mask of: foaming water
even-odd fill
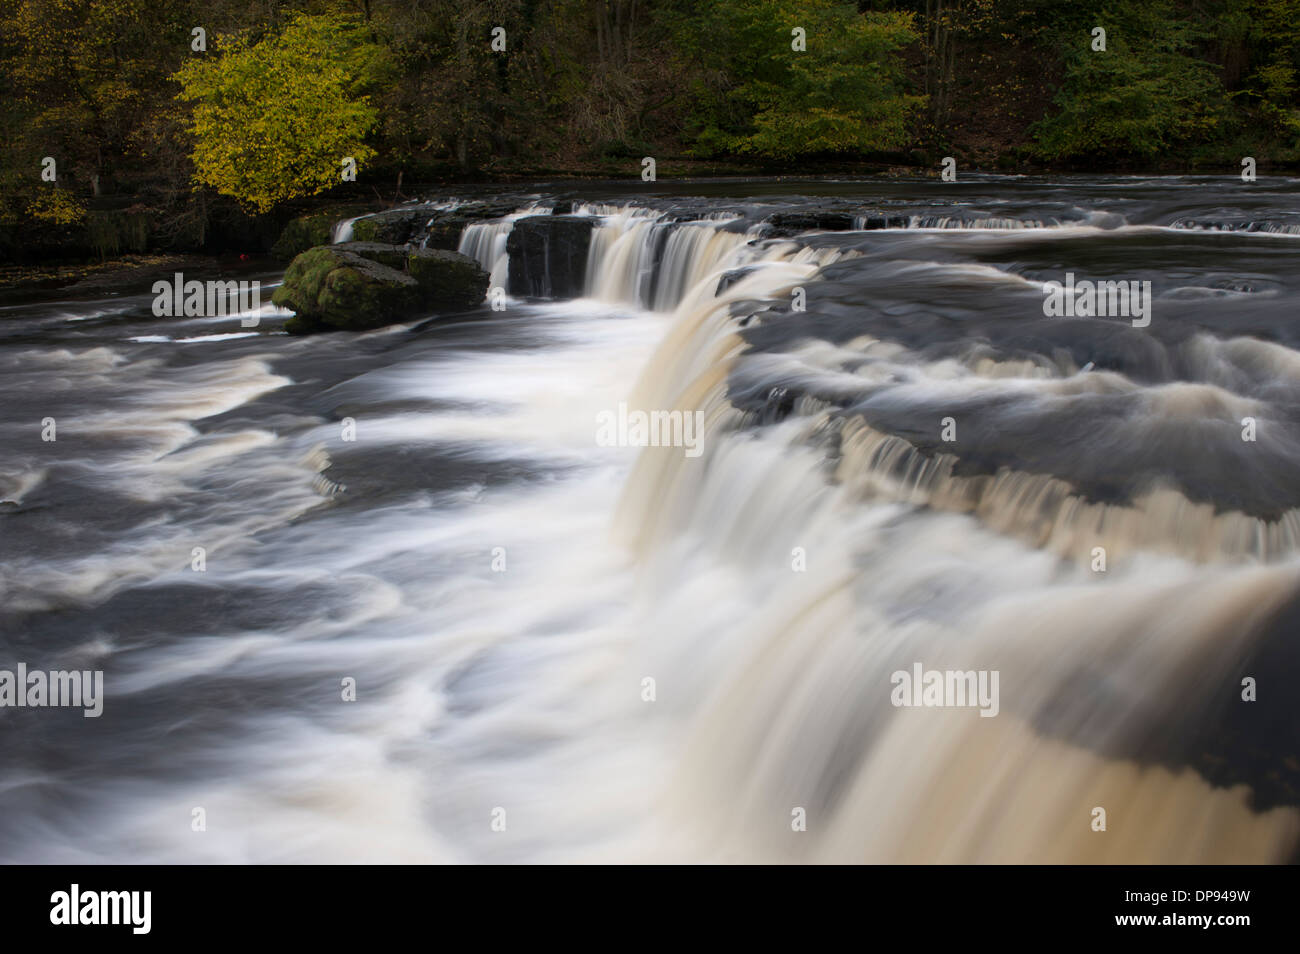
[[[1294,563],[1263,570],[1248,563],[1208,572],[1194,565],[1200,559],[1264,555],[1284,542],[1203,509],[1202,523],[1185,503],[1147,501],[1129,518],[1074,512],[1053,519],[1041,489],[994,486],[955,505],[951,460],[916,460],[907,472],[881,448],[890,440],[849,421],[835,472],[817,451],[832,429],[824,413],[792,418],[755,439],[731,413],[712,413],[707,457],[695,463],[661,450],[647,451],[623,501],[624,517],[649,565],[643,577],[681,625],[679,594],[704,575],[714,586],[728,563],[745,582],[744,613],[693,628],[675,639],[680,657],[668,661],[670,677],[689,679],[696,708],[667,799],[657,858],[743,861],[1132,863],[1284,861],[1300,837],[1300,813],[1293,806],[1257,810],[1244,783],[1222,787],[1189,768],[1179,733],[1194,736],[1179,702],[1216,684],[1225,688],[1214,714],[1226,710],[1253,641],[1268,638],[1273,618],[1293,599],[1300,576]],[[1003,710],[988,721],[973,711],[897,709],[889,704],[890,675],[921,659],[929,669],[1001,672]],[[679,392],[681,400],[716,409],[723,387],[705,372]],[[1108,547],[1117,562],[1104,577],[1089,572],[1084,542]],[[888,474],[882,505],[861,508],[862,479]],[[1095,806],[1122,814],[1103,840],[1088,825]],[[699,323],[695,334],[725,341],[731,329]],[[796,808],[807,813],[808,832],[792,832],[788,819]],[[1053,549],[1081,559],[1073,570],[1052,557]],[[704,639],[735,654],[694,651]],[[1275,527],[1289,545],[1294,523]],[[674,342],[693,353],[701,341]]]
[[[508,287],[509,261],[507,242],[515,222],[520,218],[546,210],[531,204],[518,212],[485,222],[468,224],[462,231],[457,251],[476,260],[490,275],[490,287]]]
[[[577,201],[572,214],[594,217],[583,299],[481,311],[365,335],[279,336],[271,312],[256,331],[194,320],[161,328],[130,311],[78,322],[75,303],[52,304],[65,331],[0,342],[9,455],[0,467],[5,648],[34,666],[103,667],[108,699],[100,721],[29,711],[4,713],[0,830],[6,861],[77,861],[192,861],[1278,862],[1293,858],[1300,835],[1294,735],[1274,693],[1242,703],[1244,677],[1288,678],[1296,607],[1300,378],[1283,241],[1265,231],[1170,227],[1190,214],[1155,182],[1104,182],[1089,193],[1024,199],[1003,184],[925,209],[896,205],[907,227],[884,227],[861,207],[906,201],[889,193],[844,203],[855,229],[777,233],[767,200]],[[1040,292],[1058,262],[1077,259],[1079,273],[1129,268],[1170,288],[1255,288],[1232,299],[1174,296],[1143,333],[1114,322],[1044,320]],[[914,667],[999,673],[998,712],[893,705],[891,677]],[[702,453],[599,441],[598,419],[622,404],[634,411],[699,413]],[[516,216],[466,226],[459,244],[505,285],[512,221],[539,208],[522,202]],[[1272,207],[1241,210],[1256,222],[1286,219]],[[193,807],[206,809],[208,831],[190,831]],[[40,441],[42,419],[57,422],[58,441]]]
[[[593,231],[587,267],[586,294],[605,302],[669,311],[676,307],[689,291],[696,289],[706,278],[715,277],[726,266],[737,267],[767,254],[754,242],[761,233],[758,228],[737,232],[718,227],[721,220],[677,223],[642,207],[610,210]]]
[[[469,225],[462,234],[457,251],[474,259],[489,272],[491,286],[506,287],[509,263],[506,245],[509,234],[513,227],[513,218]]]
[[[359,217],[352,217],[343,219],[335,223],[331,230],[331,244],[351,241],[353,237],[353,230],[354,224]]]

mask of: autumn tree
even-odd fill
[[[299,14],[281,31],[252,44],[240,36],[217,38],[215,57],[191,61],[177,73],[183,101],[193,104],[194,180],[263,213],[291,198],[318,194],[340,183],[346,158],[359,168],[376,153],[365,139],[379,118],[364,89],[382,79],[387,63],[360,16]]]
[[[6,134],[0,148],[0,180],[10,213],[26,211],[38,219],[61,223],[75,220],[83,198],[97,197],[124,158],[139,150],[140,132],[167,97],[167,75],[174,70],[188,44],[187,4],[174,2],[160,8],[146,0],[114,0],[111,4],[86,0],[22,0],[11,5],[0,21],[0,55],[4,58],[0,90]],[[43,157],[54,158],[58,181],[49,186],[40,179]]]

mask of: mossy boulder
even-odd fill
[[[459,253],[442,249],[414,249],[407,254],[406,272],[415,278],[419,287],[422,307],[449,310],[462,310],[483,303],[491,277],[477,261]]]
[[[271,254],[282,261],[289,261],[302,252],[316,246],[327,245],[331,242],[333,228],[339,217],[334,212],[301,216],[289,221],[272,247]]]
[[[352,241],[344,243],[338,243],[329,247],[351,253],[401,271],[405,271],[408,257],[413,253],[407,248],[385,243],[366,241]]]
[[[421,233],[435,213],[425,207],[391,210],[358,218],[353,224],[353,238],[359,241],[374,242],[401,245],[417,237]]]
[[[408,249],[382,243],[350,242],[313,248],[294,257],[272,299],[277,306],[293,310],[296,316],[284,326],[292,334],[327,329],[366,330],[419,317],[431,312],[466,310],[483,303],[490,277],[473,259],[445,250]]]

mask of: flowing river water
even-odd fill
[[[0,709],[0,859],[24,862],[604,861],[879,862],[1259,862],[1295,860],[1300,831],[1300,652],[1295,643],[1300,611],[1300,181],[1277,179],[970,177],[960,182],[779,182],[537,188],[516,198],[522,215],[563,200],[594,222],[581,297],[526,301],[359,334],[283,335],[284,313],[266,305],[255,329],[234,318],[153,318],[150,289],[94,300],[45,299],[0,305],[0,668],[104,671],[103,715],[72,709]],[[1044,315],[1044,282],[1082,279],[1151,282],[1151,321]],[[999,711],[893,705],[892,673],[924,669],[998,672]],[[596,422],[619,407],[700,412],[699,448],[606,446]],[[504,283],[514,216],[468,227],[460,245]],[[812,214],[842,216],[835,230],[771,224]]]

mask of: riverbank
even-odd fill
[[[175,251],[164,249],[107,256],[69,254],[48,260],[0,266],[0,294],[40,296],[51,291],[81,293],[128,291],[155,277],[168,278],[175,270],[190,270],[218,277],[252,267],[263,270],[285,266],[297,253],[331,242],[333,227],[342,220],[404,208],[424,202],[500,200],[526,206],[529,196],[543,193],[564,198],[601,190],[617,203],[619,195],[680,195],[692,193],[735,196],[769,194],[787,189],[816,191],[850,183],[933,184],[939,177],[939,168],[862,163],[852,166],[840,164],[799,175],[736,174],[736,167],[707,163],[671,162],[657,168],[654,182],[631,175],[597,175],[586,169],[537,170],[488,182],[472,178],[434,178],[411,183],[394,180],[385,192],[370,184],[371,197],[361,196],[359,183],[322,196],[298,200],[272,214],[244,217],[242,230],[229,226],[213,234],[209,248]],[[1064,180],[1060,176],[982,171],[958,165],[955,198],[972,182],[1005,180],[1026,185]],[[1227,167],[1221,173],[1196,177],[1202,181],[1241,185],[1239,170]],[[1164,171],[1125,171],[1120,181],[1169,178]]]
[[[53,293],[77,296],[99,294],[109,295],[138,293],[157,279],[170,279],[175,272],[193,272],[220,278],[227,274],[265,268],[278,264],[269,256],[249,256],[242,260],[229,257],[192,254],[170,254],[140,255],[132,254],[106,260],[76,264],[34,265],[14,265],[0,267],[0,292],[11,304],[48,297]]]

